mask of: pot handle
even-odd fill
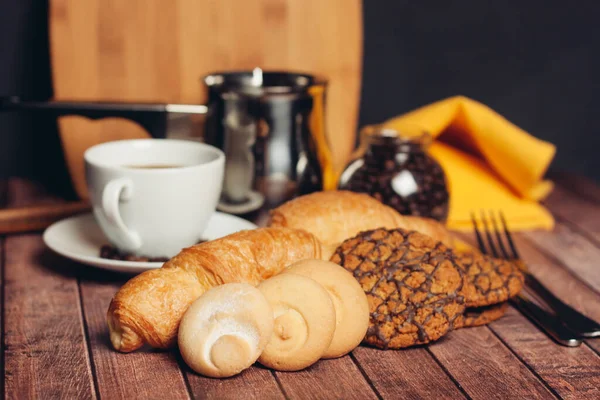
[[[175,113],[186,114],[205,114],[209,111],[206,105],[186,104],[137,103],[117,102],[95,102],[73,101],[23,101],[18,97],[5,97],[0,99],[0,112],[7,111],[43,111],[56,117],[70,115],[77,115],[95,119],[110,117],[119,117],[129,119],[140,124],[153,138],[165,138],[167,133],[167,114]]]

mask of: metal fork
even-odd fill
[[[499,212],[504,230],[504,236],[499,229],[494,214],[490,212],[490,217],[496,238],[497,248],[492,235],[485,215],[482,211],[481,219],[487,241],[486,245],[480,231],[474,214],[471,215],[472,221],[479,246],[482,253],[491,255],[497,258],[502,258],[516,262],[522,265],[521,269],[525,277],[525,288],[528,293],[542,301],[555,312],[550,313],[521,294],[511,301],[513,305],[534,322],[551,337],[560,344],[571,347],[579,346],[582,342],[581,337],[585,333],[587,337],[597,336],[600,332],[600,326],[594,321],[584,316],[557,298],[531,274],[527,271],[517,251],[503,214]],[[509,252],[504,242],[508,243]],[[580,328],[574,331],[573,326]]]
[[[600,337],[600,324],[582,314],[558,298],[550,291],[536,278],[523,267],[522,271],[525,277],[525,285],[527,292],[545,303],[568,325],[571,330],[584,337]],[[509,246],[511,253],[505,247],[493,213],[490,212],[490,217],[500,251],[501,256],[496,249],[487,226],[487,222],[484,217],[482,219],[488,240],[489,246],[494,257],[501,257],[518,262],[523,264],[515,245],[505,219],[503,213],[499,213],[502,224],[505,239]]]

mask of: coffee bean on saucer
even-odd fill
[[[137,262],[165,262],[170,259],[167,257],[157,257],[137,256],[137,255],[121,253],[119,250],[112,246],[108,245],[103,245],[100,250],[100,258],[122,261]],[[208,240],[201,239],[198,243],[202,243]]]

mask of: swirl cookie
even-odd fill
[[[215,287],[207,291],[192,304],[185,313],[179,326],[178,343],[184,361],[196,372],[211,377],[227,377],[232,376],[251,366],[258,358],[271,336],[273,329],[273,312],[269,303],[259,290],[249,284],[241,283],[232,283]]]
[[[365,336],[369,323],[369,305],[364,292],[359,284],[347,270],[336,264],[328,261],[307,259],[295,263],[285,269],[283,273],[292,273],[305,276],[315,280],[327,290],[333,302],[336,314],[336,326],[332,342],[321,358],[336,358],[347,354],[359,345]]]
[[[523,286],[524,278],[518,266],[514,263],[506,260],[498,259],[489,256],[476,253],[462,253],[457,256],[457,261],[463,270],[465,275],[465,283],[462,292],[465,298],[465,303],[467,307],[481,307],[501,303],[518,294],[521,290]]]
[[[353,273],[367,295],[370,312],[370,323],[364,342],[380,348],[401,348],[430,342],[438,339],[452,329],[455,319],[464,312],[464,300],[461,292],[463,285],[463,270],[456,262],[454,253],[440,242],[420,233],[401,229],[376,229],[363,232],[354,237],[343,242],[336,250],[331,260]]]
[[[497,304],[488,306],[480,307],[467,308],[464,313],[456,319],[454,325],[455,329],[473,327],[484,325],[499,319],[505,314],[508,306],[507,302]]]
[[[274,324],[273,332],[269,341],[258,361],[266,367],[284,371],[296,371],[307,367],[318,361],[329,347],[332,341],[336,324],[336,317],[334,305],[327,290],[313,279],[292,273],[284,273],[263,281],[258,287],[273,308]]]

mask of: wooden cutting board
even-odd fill
[[[199,79],[205,74],[216,71],[261,68],[265,70],[282,69],[319,74],[329,79],[326,109],[327,132],[337,168],[344,165],[354,145],[359,103],[362,61],[362,5],[360,0],[169,0],[50,0],[50,47],[55,100],[98,100],[202,103],[205,99],[205,91]],[[110,119],[93,122],[80,117],[63,117],[59,122],[62,143],[74,186],[80,197],[86,197],[82,154],[84,150],[94,144],[117,139],[147,137],[146,132],[136,124],[126,120]]]

